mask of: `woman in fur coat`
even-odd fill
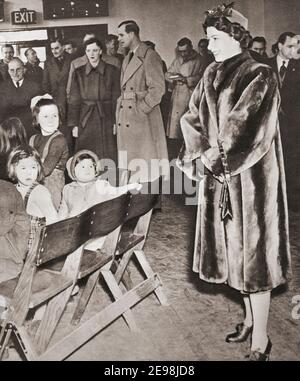
[[[272,345],[267,333],[267,325],[271,293],[273,289],[287,281],[290,271],[290,260],[286,190],[281,141],[278,122],[279,94],[275,77],[270,67],[255,62],[244,48],[248,45],[251,38],[247,28],[247,19],[229,6],[224,5],[207,12],[204,27],[209,40],[209,48],[217,60],[207,68],[203,78],[196,88],[190,101],[189,110],[181,119],[181,126],[185,142],[178,161],[179,167],[193,178],[199,171],[199,164],[205,169],[200,188],[200,196],[197,223],[193,270],[198,273],[202,280],[214,283],[224,283],[241,292],[245,306],[245,321],[236,326],[236,331],[226,337],[227,342],[234,343],[245,341],[252,333],[250,360],[268,361]]]

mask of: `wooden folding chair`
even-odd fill
[[[7,317],[1,324],[0,343],[0,360],[12,334],[17,338],[23,353],[28,360],[38,359],[44,354],[71,295],[73,288],[77,281],[79,273],[84,273],[87,262],[90,267],[100,260],[104,263],[112,258],[114,252],[108,252],[85,253],[84,249],[87,243],[96,237],[107,236],[107,243],[116,240],[115,232],[123,222],[127,212],[129,195],[127,194],[95,206],[78,216],[42,228],[29,253],[19,279],[0,284],[0,294],[5,296],[9,305]],[[25,320],[30,309],[38,306],[47,302],[46,310],[34,338],[32,338],[25,324]],[[60,272],[50,269],[54,259],[67,257],[62,269]],[[74,352],[77,343],[69,350]],[[109,243],[105,246],[109,248]]]
[[[70,295],[74,284],[76,280],[76,262],[80,259],[72,257],[73,261],[68,257],[61,272],[58,272],[45,268],[44,264],[54,259],[66,256],[76,250],[88,239],[87,232],[83,228],[85,219],[88,215],[83,215],[47,226],[41,229],[28,255],[20,277],[12,281],[7,282],[0,284],[0,293],[6,297],[9,307],[8,313],[6,319],[1,323],[2,328],[0,338],[0,357],[1,359],[5,348],[8,343],[11,333],[14,333],[24,351],[25,355],[29,359],[42,348],[52,335]],[[34,308],[46,302],[56,295],[54,306],[51,306],[53,310],[53,320],[47,320],[46,329],[32,344],[24,324],[27,316],[30,309]],[[43,340],[43,344],[38,343]]]
[[[159,191],[160,179],[154,182],[142,184],[142,190],[136,194],[131,194],[131,198],[128,213],[126,218],[127,228],[130,224],[131,229],[122,228],[114,260],[110,262],[101,269],[101,273],[115,300],[122,298],[130,290],[127,288],[132,288],[132,280],[128,278],[128,273],[126,274],[129,265],[135,257],[147,280],[156,278],[159,279],[159,283],[154,285],[153,289],[149,291],[148,295],[154,292],[161,304],[166,306],[168,303],[166,296],[163,290],[162,283],[157,273],[153,271],[147,259],[143,250],[148,234],[153,208],[156,204],[159,196]],[[125,313],[131,317],[129,322],[124,313],[123,316],[131,329],[137,330],[137,326],[134,320],[130,310]],[[121,286],[121,281],[125,287],[125,293],[123,293]],[[137,290],[144,283],[142,282],[135,286]]]
[[[162,304],[166,304],[166,299],[161,289],[162,284],[157,274],[154,273],[145,266],[144,267],[148,274],[145,280],[123,294],[122,293],[115,281],[109,282],[110,288],[116,300],[81,324],[57,343],[53,345],[37,358],[40,360],[45,361],[49,360],[54,361],[65,359],[78,348],[84,344],[119,317],[122,316],[133,330],[136,326],[130,309],[142,300],[155,291],[159,297]],[[139,196],[133,203],[127,203],[126,216],[126,220],[134,216],[134,210],[136,211],[136,215],[147,213],[146,209],[152,207],[152,202],[156,201],[156,197],[145,197],[150,201],[146,208]],[[109,237],[110,245],[106,240],[104,246],[100,251],[105,253],[108,247],[113,248],[115,243],[115,239],[120,235],[115,231]],[[106,280],[110,277],[110,266],[115,260],[113,255],[111,261],[101,268],[100,270]],[[97,269],[91,276],[97,278]],[[130,196],[130,201],[134,200],[136,195]],[[83,298],[82,306],[85,304],[87,299]],[[95,218],[93,226],[97,225]],[[136,205],[136,207],[132,210],[132,205]],[[96,233],[91,232],[91,237]],[[111,219],[114,213],[111,213]],[[94,278],[91,283],[95,282]],[[77,310],[82,308],[76,307]],[[89,294],[85,290],[84,293]],[[142,248],[138,245],[137,248]],[[92,284],[90,288],[94,287]]]

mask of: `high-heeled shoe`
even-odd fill
[[[272,341],[271,343],[269,336],[268,338],[268,342],[265,351],[262,353],[258,351],[251,351],[249,357],[248,355],[248,360],[251,361],[269,361],[271,351],[272,347]]]
[[[243,323],[239,323],[236,327],[236,331],[227,335],[225,339],[226,342],[229,343],[239,343],[243,342],[247,340],[249,336],[252,331],[253,327],[251,326],[249,327],[247,326]]]

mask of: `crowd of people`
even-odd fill
[[[246,313],[245,322],[239,325],[236,332],[226,337],[229,342],[244,341],[252,331],[252,359],[267,359],[272,345],[266,333],[270,290],[285,282],[290,260],[289,255],[285,179],[286,175],[289,208],[300,211],[299,141],[300,99],[300,65],[297,36],[293,33],[282,33],[274,47],[274,58],[267,57],[265,37],[251,37],[244,17],[224,6],[208,12],[204,25],[208,39],[200,39],[196,52],[190,39],[184,36],[177,43],[174,60],[169,67],[162,60],[151,41],[141,41],[139,26],[132,20],[122,22],[118,27],[118,36],[109,34],[103,43],[95,34],[86,34],[79,49],[72,42],[55,39],[50,42],[51,53],[42,70],[36,51],[31,47],[25,51],[26,63],[14,55],[13,45],[5,44],[1,49],[3,58],[0,63],[0,148],[1,228],[0,281],[17,277],[38,229],[42,226],[80,213],[92,205],[137,187],[138,183],[152,180],[168,171],[167,137],[183,143],[178,165],[185,171],[187,163],[193,163],[200,157],[205,169],[202,189],[204,200],[199,207],[200,230],[197,234],[194,268],[203,280],[218,283],[224,282],[242,293]],[[99,177],[101,169],[112,167],[131,171],[130,185],[118,189]],[[192,167],[192,179],[198,178]],[[119,47],[127,54],[119,54]]]

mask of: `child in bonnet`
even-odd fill
[[[119,187],[114,187],[106,180],[104,180],[99,177],[100,167],[100,162],[96,154],[88,150],[81,150],[68,160],[67,167],[68,173],[73,182],[64,186],[62,199],[59,210],[59,219],[66,219],[78,215],[96,204],[107,201],[127,192],[133,190],[137,190],[141,189],[141,185],[137,183],[134,183]]]

